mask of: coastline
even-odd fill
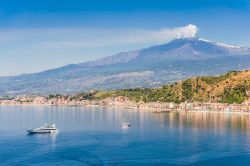
[[[126,98],[122,97],[118,97],[108,98],[97,100],[71,100],[63,98],[57,98],[49,99],[45,97],[19,97],[14,99],[8,100],[0,100],[0,106],[11,106],[22,105],[43,106],[41,105],[48,106],[66,106],[89,107],[113,107],[118,108],[137,109],[140,111],[148,110],[156,113],[169,112],[207,112],[230,113],[250,113],[250,104],[249,100],[241,104],[230,104],[222,103],[200,102],[185,102],[177,104],[176,103],[158,102],[150,102],[148,103],[131,101]]]

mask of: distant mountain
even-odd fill
[[[245,47],[214,42],[198,38],[187,38],[183,39],[177,39],[165,44],[150,47],[144,49],[127,52],[123,52],[118,54],[93,61],[78,64],[74,64],[55,69],[33,74],[22,75],[10,77],[0,77],[0,95],[33,94],[43,94],[60,93],[64,94],[71,93],[76,93],[81,91],[98,90],[106,90],[122,88],[147,87],[154,87],[170,83],[190,77],[200,75],[217,75],[232,70],[240,70],[250,67],[250,47]]]
[[[133,61],[139,60],[143,60],[159,58],[181,60],[179,59],[194,60],[206,59],[217,58],[223,56],[247,55],[249,55],[250,51],[250,47],[242,47],[235,45],[229,45],[221,43],[212,42],[204,39],[198,38],[187,38],[183,39],[176,39],[169,43],[161,45],[151,47],[144,49],[128,52],[123,52],[116,55],[107,57],[90,62],[83,63],[78,65],[85,66],[100,66],[113,64],[126,63]]]

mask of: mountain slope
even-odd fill
[[[194,76],[201,75],[213,75],[223,73],[232,70],[238,70],[248,68],[250,67],[250,49],[247,47],[243,47],[207,41],[208,40],[193,38],[189,38],[187,39],[177,39],[165,44],[134,51],[120,53],[116,55],[104,58],[94,61],[70,65],[55,69],[33,74],[15,76],[13,77],[4,77],[0,78],[0,95],[12,95],[29,93],[32,94],[42,94],[59,93],[63,94],[68,93],[76,93],[80,91],[87,91],[93,89],[102,90],[106,90],[123,88],[146,87],[152,87],[159,86]]]
[[[178,103],[188,101],[209,102],[234,103],[241,103],[248,99],[247,93],[246,92],[250,90],[250,70],[243,71],[232,71],[226,74],[220,76],[214,77],[195,77],[182,81],[176,83],[171,85],[165,85],[161,88],[145,89],[130,89],[110,91],[97,91],[90,93],[83,93],[72,96],[72,99],[80,100],[87,99],[95,100],[108,98],[109,97],[114,97],[123,96],[127,97],[131,100],[138,102],[142,101],[147,102],[174,102]]]

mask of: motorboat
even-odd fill
[[[122,128],[125,128],[123,129],[131,127],[131,124],[127,122],[123,122],[122,124]]]
[[[56,127],[55,124],[49,124],[45,123],[44,126],[37,128],[33,129],[29,129],[26,131],[30,134],[37,134],[41,133],[39,134],[53,133],[57,133],[59,131]]]

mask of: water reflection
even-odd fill
[[[244,130],[248,132],[249,132],[250,126],[250,114],[234,113],[220,113],[210,112],[212,113],[206,112],[181,112],[177,113],[163,113],[155,115],[158,118],[159,122],[170,127],[171,128],[182,128],[185,126],[190,127],[194,129],[197,129],[208,128],[217,130],[222,129],[226,129],[226,128],[234,130]]]
[[[44,144],[49,144],[53,146],[55,146],[56,140],[58,136],[59,133],[50,133],[48,134],[27,134],[27,137],[31,137],[36,140],[36,142]]]
[[[84,107],[70,107],[30,106],[13,106],[11,107],[0,107],[0,132],[11,131],[19,132],[18,131],[24,132],[28,128],[40,126],[46,123],[55,123],[59,130],[63,132],[89,130],[93,131],[94,130],[122,130],[121,124],[124,120],[124,119],[132,125],[132,129],[136,127],[138,131],[142,131],[146,129],[161,128],[179,128],[180,130],[188,127],[194,129],[211,129],[218,131],[225,129],[236,130],[244,130],[249,133],[250,123],[250,114],[236,113],[220,113],[198,112],[163,113],[159,113],[155,114],[150,111],[142,111],[116,108]]]
[[[149,111],[141,111],[117,108],[81,107],[16,106],[12,107],[0,107],[0,146],[1,150],[0,157],[1,161],[5,161],[6,165],[43,165],[80,165],[84,164],[95,165],[132,165],[188,165],[194,163],[205,162],[205,165],[223,165],[216,162],[219,158],[226,159],[222,161],[229,161],[233,156],[236,162],[243,154],[243,159],[247,159],[244,164],[249,166],[250,140],[248,136],[250,124],[250,114],[220,113],[199,112],[161,113],[156,114]],[[42,126],[45,122],[50,123],[55,123],[59,130],[59,134],[42,134],[26,135],[26,128]],[[129,129],[124,130],[121,125],[124,119],[132,125]]]

